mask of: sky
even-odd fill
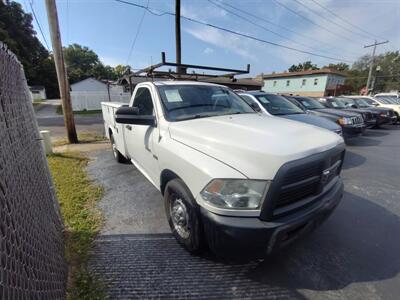
[[[182,63],[197,64],[239,69],[245,69],[247,64],[251,65],[250,75],[285,71],[292,65],[309,60],[321,67],[328,64],[343,61],[351,65],[359,57],[372,52],[372,48],[364,48],[364,45],[372,44],[376,38],[379,41],[389,40],[389,43],[377,47],[377,54],[400,49],[400,0],[182,0],[181,15],[187,17],[218,26],[266,41],[329,57],[325,58],[298,52],[233,34],[186,20],[181,20],[182,42]],[[135,69],[160,62],[162,51],[166,52],[167,61],[175,61],[175,38],[174,17],[169,15],[156,16],[140,8],[118,2],[114,0],[56,0],[63,46],[75,43],[88,47],[96,52],[103,63],[108,65],[129,64]],[[46,12],[43,0],[18,0],[26,12],[31,12],[30,1],[41,25],[47,43],[51,46]],[[175,0],[125,0],[151,8],[155,12],[174,12]],[[34,26],[40,40],[45,44],[35,21]],[[136,36],[136,42],[132,48]]]

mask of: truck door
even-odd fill
[[[125,125],[124,131],[125,133],[125,139],[127,151],[129,156],[133,162],[146,176],[154,184],[158,183],[158,178],[155,177],[159,174],[157,161],[153,153],[153,139],[158,137],[158,131],[155,126],[141,125]],[[146,87],[139,87],[136,91],[132,105],[139,108],[139,115],[155,115],[154,105],[150,90]]]

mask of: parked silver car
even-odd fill
[[[284,97],[279,95],[257,91],[258,92],[251,92],[239,93],[240,96],[250,105],[256,110],[264,113],[264,114],[282,117],[288,119],[298,121],[327,129],[336,133],[342,136],[342,130],[340,126],[334,122],[321,117],[316,116],[308,113],[306,111],[295,105]]]

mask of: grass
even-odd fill
[[[44,99],[34,99],[32,104],[34,105],[32,106],[36,106],[41,104],[47,101],[43,100]]]
[[[73,114],[76,115],[86,115],[101,114],[102,112],[101,108],[100,110],[90,110],[74,111]],[[56,113],[62,115],[63,113],[62,105],[58,105],[56,109]]]
[[[88,159],[78,154],[72,153],[64,153],[47,156],[61,210],[65,225],[65,253],[69,268],[67,299],[105,299],[104,290],[103,286],[91,276],[87,268],[87,263],[89,259],[94,240],[100,229],[102,222],[102,217],[100,211],[96,208],[96,204],[101,198],[103,194],[102,187],[95,185],[89,178],[85,170]]]
[[[105,136],[93,133],[79,133],[78,136],[79,143],[89,143],[106,140]],[[58,139],[56,140],[52,143],[54,147],[61,146],[69,144],[68,140],[65,136],[64,138]]]

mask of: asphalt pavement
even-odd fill
[[[37,120],[40,130],[49,130],[53,139],[57,139],[62,138],[66,136],[66,131],[64,123],[63,115],[58,114],[56,111],[57,108],[61,103],[59,99],[49,100],[34,107]],[[74,116],[76,127],[77,133],[93,133],[99,135],[104,134],[104,126],[102,114],[98,114],[80,115],[75,114]]]
[[[110,299],[137,299],[160,298],[193,299],[376,299],[399,299],[400,285],[400,125],[367,131],[365,136],[351,140],[348,145],[342,175],[345,185],[344,199],[329,219],[310,235],[278,253],[264,260],[244,263],[220,261],[207,253],[201,256],[192,256],[180,247],[171,235],[166,220],[162,199],[158,191],[131,164],[118,164],[113,160],[111,151],[107,150],[92,153],[93,159],[88,167],[90,176],[105,187],[106,193],[100,204],[105,216],[104,227],[96,242],[90,267],[94,274],[104,283]]]

